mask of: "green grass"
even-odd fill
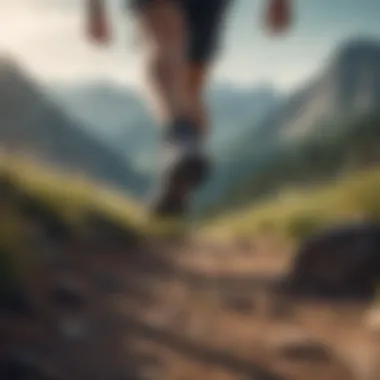
[[[26,197],[34,203],[49,211],[79,234],[86,225],[86,216],[96,214],[141,240],[150,237],[172,236],[183,232],[183,226],[177,222],[168,221],[164,222],[150,219],[142,206],[135,199],[120,194],[114,190],[93,182],[82,177],[60,172],[50,167],[36,163],[31,160],[20,157],[1,155],[0,160],[0,181],[11,186],[11,194]],[[21,279],[26,278],[28,269],[35,264],[26,242],[25,234],[27,230],[24,219],[17,211],[17,198],[0,198],[0,298]]]
[[[360,219],[380,220],[380,166],[370,169],[350,174],[338,179],[332,184],[318,187],[310,190],[298,191],[294,190],[281,193],[275,198],[259,204],[253,204],[243,212],[231,213],[213,221],[205,232],[219,236],[227,236],[231,237],[242,236],[263,232],[271,232],[298,240],[306,237],[318,230],[333,224],[349,220]]]
[[[17,190],[25,194],[51,209],[64,220],[69,223],[80,226],[88,212],[96,212],[121,227],[144,237],[151,236],[161,236],[183,231],[183,226],[177,221],[158,221],[150,218],[143,206],[134,199],[109,188],[103,184],[99,184],[80,176],[56,171],[56,170],[24,158],[9,156],[3,156],[0,161],[0,178],[5,177],[10,180]]]
[[[0,162],[0,176],[6,176],[15,186],[18,190],[55,210],[63,218],[74,222],[80,220],[89,209],[93,209],[103,213],[112,218],[118,218],[120,222],[131,228],[137,228],[137,217],[143,211],[134,200],[119,196],[118,194],[97,184],[80,177],[56,172],[56,171],[45,166],[42,166],[31,161],[13,157],[7,157]]]
[[[260,204],[253,204],[241,212],[230,213],[212,221],[208,221],[202,232],[223,237],[246,236],[255,233],[277,233],[297,239],[304,238],[320,228],[338,222],[356,218],[380,219],[380,166],[368,170],[350,174],[329,185],[302,191],[293,190],[280,193],[277,197]],[[48,206],[68,222],[80,226],[88,211],[95,211],[127,230],[145,237],[177,233],[182,233],[185,227],[176,221],[160,221],[149,219],[144,207],[133,199],[79,176],[61,173],[53,169],[19,157],[7,156],[0,159],[0,178],[5,176],[10,179],[17,189]]]

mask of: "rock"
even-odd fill
[[[244,255],[251,255],[254,253],[255,253],[256,248],[254,243],[252,242],[251,238],[241,237],[235,242],[238,253],[239,252]]]
[[[122,293],[126,291],[126,286],[124,281],[120,279],[115,276],[101,273],[95,274],[93,280],[97,288],[101,291],[105,293],[112,294]]]
[[[289,275],[281,286],[285,293],[295,296],[326,298],[337,300],[342,299],[352,299],[361,300],[373,298],[380,279],[380,225],[368,223],[360,223],[340,226],[317,234],[304,243],[297,254]]]
[[[52,290],[50,295],[53,302],[58,306],[63,309],[67,311],[73,311],[75,312],[83,310],[86,303],[86,301],[79,287],[67,280],[68,281],[60,281]]]
[[[273,320],[280,321],[291,321],[294,317],[295,311],[294,304],[286,299],[282,299],[281,297],[276,298],[274,297],[271,298],[267,297],[267,301],[265,305],[265,315],[269,318]]]
[[[301,341],[288,342],[281,345],[277,349],[279,356],[286,360],[291,361],[306,361],[310,363],[328,364],[333,360],[333,356],[326,347],[321,344],[317,342],[306,340],[305,341],[299,340]]]
[[[255,303],[252,297],[248,296],[229,294],[225,295],[223,295],[222,300],[222,306],[226,309],[237,313],[244,314],[250,314],[255,308]]]
[[[31,319],[35,317],[35,311],[32,304],[26,295],[21,290],[17,289],[12,289],[7,292],[1,295],[0,296],[0,315],[5,315],[13,317],[18,317],[27,318]]]
[[[139,370],[137,371],[139,375],[138,379],[145,380],[153,380],[163,378],[163,364],[157,357],[146,355],[136,359],[136,364]]]
[[[65,317],[61,320],[59,325],[62,336],[63,335],[70,340],[76,340],[85,338],[90,332],[90,327],[88,321],[83,317],[79,316],[77,317]]]
[[[46,380],[58,380],[58,376],[51,370],[47,368],[43,365],[32,355],[22,352],[13,352],[5,356],[0,362],[0,378],[3,380],[27,380],[31,379]]]

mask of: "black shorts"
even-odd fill
[[[187,22],[189,34],[188,59],[194,63],[202,63],[212,60],[219,48],[221,32],[223,28],[224,17],[231,0],[170,0],[178,3],[183,10]],[[143,8],[156,0],[129,0],[130,4],[134,10],[141,11]]]

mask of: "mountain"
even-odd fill
[[[133,162],[140,171],[150,176],[154,174],[157,145],[159,141],[159,129],[155,124],[147,103],[137,92],[112,82],[93,82],[89,83],[69,86],[55,85],[50,88],[49,92],[71,117],[79,121],[90,132],[95,134]],[[246,90],[226,84],[215,84],[207,89],[205,97],[209,110],[212,132],[210,136],[210,145],[212,150],[216,151],[231,139],[239,134],[254,122],[260,122],[265,114],[278,103],[279,96],[274,88],[269,85],[264,85]]]
[[[101,81],[88,82],[75,85],[52,84],[49,88],[50,93],[56,100],[64,110],[74,118],[81,122],[82,125],[87,127],[90,131],[100,135],[103,139],[111,141],[118,141],[122,135],[129,135],[126,130],[133,132],[136,128],[138,123],[147,124],[151,127],[152,122],[145,104],[138,94],[126,87],[113,82]]]
[[[229,84],[217,83],[207,89],[205,97],[210,116],[212,126],[211,143],[212,148],[217,152],[222,147],[238,136],[248,128],[251,129],[253,125],[259,124],[269,112],[277,107],[281,100],[281,96],[275,88],[268,84],[264,84],[246,88],[235,87]]]
[[[380,107],[380,41],[367,39],[355,39],[347,43],[331,58],[329,63],[311,83],[292,97],[279,114],[280,122],[278,122],[274,132],[286,137],[297,137],[313,131],[317,126],[332,118],[348,119],[359,114],[364,114]]]
[[[336,50],[325,66],[307,83],[284,100],[277,109],[267,115],[259,124],[255,123],[221,149],[214,176],[199,197],[197,204],[197,208],[214,207],[222,203],[228,204],[234,188],[242,188],[248,180],[261,170],[263,163],[271,161],[279,163],[288,143],[292,144],[315,135],[319,135],[327,141],[329,134],[333,133],[335,129],[344,128],[355,118],[380,111],[380,41],[366,38],[357,38],[349,41]]]
[[[344,44],[330,59],[326,66],[304,86],[288,97],[278,109],[270,115],[254,130],[249,130],[234,142],[239,150],[244,146],[246,141],[255,141],[259,138],[269,140],[278,138],[283,139],[302,137],[309,133],[313,133],[326,122],[333,120],[347,120],[356,115],[370,112],[380,107],[380,41],[368,39],[355,39]],[[251,145],[247,149],[252,149]]]
[[[21,67],[3,58],[0,62],[0,143],[2,147],[11,152],[22,152],[75,173],[80,173],[137,195],[145,191],[147,184],[147,179],[135,170],[129,162],[87,131],[80,123],[67,116],[23,71]]]

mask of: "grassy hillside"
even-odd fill
[[[149,219],[143,207],[133,199],[81,177],[56,172],[48,167],[24,158],[2,155],[0,162],[0,304],[11,294],[18,291],[20,285],[33,272],[32,268],[40,262],[39,251],[44,251],[48,246],[49,255],[54,255],[54,251],[63,244],[74,246],[79,242],[88,242],[91,248],[100,242],[105,250],[132,241],[137,243],[146,241],[150,238],[161,238],[181,234],[183,230],[180,224]],[[123,246],[127,252],[127,246]]]
[[[125,229],[130,230],[143,236],[154,236],[172,232],[174,228],[172,221],[155,220],[149,217],[144,206],[133,197],[109,187],[103,183],[97,183],[82,176],[63,172],[57,172],[55,168],[51,169],[48,165],[35,162],[29,158],[3,155],[0,161],[0,183],[11,184],[15,191],[48,208],[64,221],[79,227],[88,213],[96,213]],[[174,224],[181,228],[180,224],[176,220]]]
[[[244,180],[237,181],[230,191],[226,192],[222,200],[216,203],[214,209],[210,208],[209,212],[214,215],[218,213],[244,207],[249,204],[271,196],[289,187],[296,188],[309,187],[322,182],[328,183],[335,178],[345,173],[354,171],[371,166],[380,162],[380,117],[379,113],[361,115],[347,120],[341,119],[321,124],[318,131],[305,137],[271,146],[264,146],[259,149],[253,149],[250,153],[251,158],[256,164],[255,168],[245,172]],[[246,161],[236,163],[230,168],[231,178],[238,172],[243,172]]]
[[[101,212],[112,218],[116,218],[121,223],[130,228],[137,228],[137,217],[142,211],[136,202],[131,198],[120,196],[108,189],[104,187],[80,177],[75,177],[57,173],[30,160],[9,156],[2,159],[0,163],[0,179],[11,184],[18,191],[35,199],[36,202],[42,203],[53,209],[66,220],[74,222],[79,221],[81,216],[91,209]]]
[[[265,202],[254,204],[242,211],[228,214],[216,219],[206,228],[206,232],[223,236],[243,236],[258,233],[268,232],[285,235],[296,239],[303,238],[320,228],[326,227],[335,223],[350,220],[363,219],[380,220],[380,165],[369,169],[355,172],[337,179],[334,183],[305,190],[295,191],[285,191]]]
[[[83,232],[89,215],[101,215],[104,220],[137,237],[150,232],[144,230],[144,226],[138,220],[138,216],[142,214],[141,208],[131,199],[119,196],[82,178],[74,178],[56,173],[29,160],[2,155],[0,165],[0,293],[7,292],[16,272],[28,265],[29,254],[28,239],[30,227],[26,221],[25,211],[35,210],[48,220],[44,223],[64,226],[78,236]],[[23,212],[19,210],[24,207]]]

